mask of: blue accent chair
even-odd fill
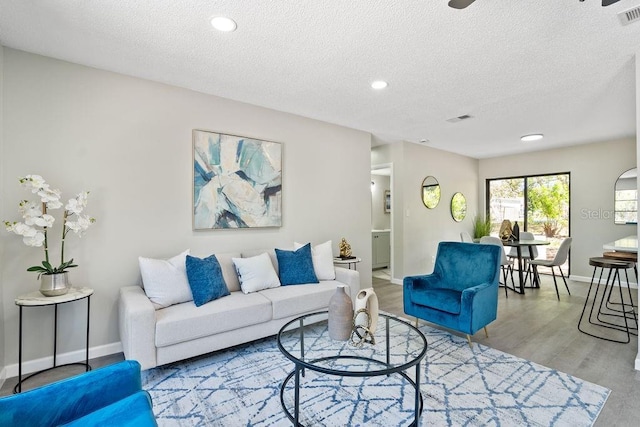
[[[404,312],[408,315],[416,317],[416,323],[420,319],[466,334],[470,346],[472,345],[470,336],[476,333],[479,329],[484,328],[487,334],[486,326],[497,318],[498,291],[502,248],[492,245],[456,242],[440,242],[438,248],[433,274],[405,277],[403,283],[403,296]]]
[[[157,426],[153,413],[151,399],[148,393],[141,388],[140,364],[136,361],[124,361],[17,394],[0,398],[0,426],[7,427],[18,426],[22,427],[71,426],[142,426]]]

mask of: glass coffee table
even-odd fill
[[[403,377],[415,390],[415,396],[412,426],[417,426],[422,412],[423,400],[420,391],[420,362],[424,359],[427,349],[427,340],[419,330],[406,321],[381,313],[378,320],[377,329],[374,334],[375,344],[364,343],[360,346],[354,346],[348,341],[336,341],[329,338],[327,320],[328,313],[324,311],[301,316],[289,322],[282,327],[277,336],[277,345],[281,352],[294,363],[295,367],[283,381],[280,391],[280,400],[285,413],[294,426],[303,426],[300,422],[300,398],[301,376],[304,377],[306,369],[324,374],[343,377],[367,377],[386,376],[397,374]],[[285,390],[290,380],[294,378],[294,403],[292,412],[285,403]],[[411,367],[415,367],[415,378],[411,378],[407,372]]]

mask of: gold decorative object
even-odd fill
[[[499,237],[504,241],[507,241],[511,239],[513,233],[512,226],[510,221],[505,219],[502,223],[500,227],[499,233]]]
[[[339,246],[339,255],[341,259],[351,259],[356,258],[352,256],[351,245],[347,242],[345,238],[342,238],[340,243]]]

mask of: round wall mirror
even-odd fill
[[[461,192],[456,192],[453,196],[451,200],[451,214],[453,219],[457,222],[461,222],[465,218],[467,210],[467,205],[465,196]]]
[[[637,224],[637,207],[638,203],[637,190],[637,168],[633,168],[620,175],[615,184],[614,201],[614,220],[615,224]]]
[[[440,187],[438,181],[432,176],[427,176],[422,183],[422,193],[421,195],[423,204],[428,208],[431,209],[435,208],[438,204],[440,200]]]

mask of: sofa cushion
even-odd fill
[[[258,256],[247,258],[231,258],[236,268],[242,292],[246,294],[264,289],[276,287],[281,285],[280,281],[266,252]]]
[[[280,281],[283,286],[301,284],[318,283],[318,279],[314,271],[310,244],[307,244],[297,250],[291,251],[279,249],[275,249],[279,267],[279,275]]]
[[[234,252],[232,253],[216,253],[215,255],[221,268],[224,280],[226,284],[229,291],[232,292],[241,290],[239,281],[235,267],[232,258],[240,258],[241,256],[240,252]]]
[[[139,257],[139,265],[143,283],[144,290],[156,309],[162,308],[192,300],[192,296],[191,291],[187,277],[185,263],[189,249],[167,260]]]
[[[415,290],[411,293],[411,299],[413,303],[453,314],[459,314],[461,310],[461,292],[452,289],[430,288]]]
[[[271,302],[259,293],[252,293],[247,295],[237,291],[223,298],[209,302],[200,307],[196,307],[191,302],[175,305],[156,311],[156,332],[155,343],[157,347],[162,347],[252,325],[269,321],[272,317]]]
[[[332,241],[330,240],[326,242],[315,246],[311,247],[313,265],[315,273],[319,281],[320,280],[335,280],[336,276],[335,269],[333,262]],[[298,249],[305,245],[295,242],[294,243],[294,248]]]
[[[187,255],[186,260],[186,269],[194,303],[198,307],[210,301],[229,295],[229,291],[223,277],[221,268],[215,254],[203,259]]]
[[[273,311],[272,315],[273,319],[280,319],[309,312],[316,311],[326,310],[329,304],[329,300],[336,290],[337,286],[342,283],[335,281],[321,281],[317,284],[313,285],[293,285],[260,291],[259,294],[271,301]]]
[[[277,274],[279,274],[279,267],[275,251],[272,247],[271,249],[251,250],[241,252],[243,258],[247,258],[254,257],[263,253],[267,253]],[[289,249],[288,247],[283,249]]]

